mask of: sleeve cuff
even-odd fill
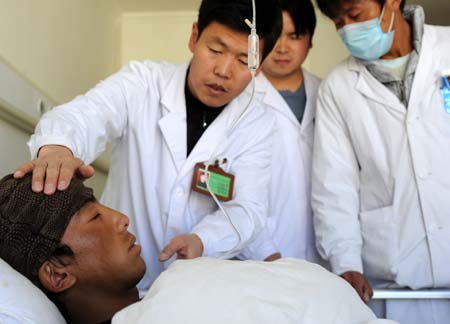
[[[214,257],[214,256],[217,252],[213,247],[213,245],[209,236],[210,236],[207,231],[202,228],[195,228],[193,232],[192,233],[197,235],[200,239],[202,241],[203,247],[203,252],[202,256],[207,257]]]
[[[333,273],[340,275],[346,272],[351,271],[355,271],[363,273],[363,267],[361,255],[360,253],[345,253],[345,254],[330,256],[329,260],[331,267]]]
[[[46,145],[60,145],[69,148],[74,156],[79,157],[79,154],[75,151],[75,147],[71,141],[65,137],[57,137],[47,136],[45,137],[34,135],[33,134],[27,144],[30,150],[31,159],[35,159],[39,152],[40,148]]]
[[[249,244],[242,252],[238,257],[245,260],[256,260],[263,261],[268,257],[275,253],[282,253],[276,246],[271,236],[264,229],[256,239],[256,240]]]

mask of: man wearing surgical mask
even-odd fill
[[[450,28],[425,25],[423,9],[417,6],[405,6],[405,0],[317,0],[318,6],[335,24],[338,33],[352,55],[336,67],[322,84],[318,94],[312,180],[312,200],[317,246],[321,255],[330,262],[333,271],[348,281],[366,302],[370,301],[373,288],[396,288],[429,289],[450,287],[450,272],[446,264],[450,258],[450,175],[447,168],[450,164],[450,72]],[[425,300],[419,301],[393,300],[384,302],[370,302],[372,309],[381,317],[386,317],[404,324],[447,324],[450,317],[450,301]]]

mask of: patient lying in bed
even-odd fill
[[[127,231],[128,221],[127,217],[96,202],[90,189],[86,188],[80,180],[74,179],[68,190],[51,196],[31,192],[31,176],[17,180],[8,175],[0,183],[0,278],[0,323],[96,323],[107,322],[115,315],[112,322],[117,324],[134,323],[206,323],[261,323],[348,324],[389,323],[385,321],[378,321],[348,284],[319,266],[298,260],[282,260],[272,263],[214,260],[202,258],[188,261],[177,261],[158,278],[144,299],[138,303],[138,292],[135,286],[145,273],[145,266],[140,255],[140,247],[136,245],[134,236]],[[49,301],[41,291],[45,293],[53,302]],[[53,304],[58,304],[59,313]]]

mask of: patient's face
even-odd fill
[[[70,266],[73,273],[77,278],[77,287],[86,286],[106,290],[120,290],[134,288],[145,273],[145,264],[140,255],[141,247],[135,244],[135,237],[127,230],[129,222],[128,217],[114,210],[108,208],[96,202],[92,202],[85,205],[71,220],[60,243],[66,244],[72,249],[75,255],[75,261]]]

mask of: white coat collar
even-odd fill
[[[356,83],[355,88],[366,97],[382,105],[395,110],[404,114],[407,112],[401,101],[387,88],[374,77],[371,74],[361,62],[353,57],[349,57],[347,60],[347,65],[349,70],[357,73],[358,74]]]
[[[255,95],[267,105],[271,107],[271,108],[284,116],[292,123],[296,126],[301,127],[297,119],[292,111],[284,99],[278,91],[274,88],[270,82],[265,76],[263,72],[260,72],[256,79],[256,84]],[[247,89],[247,92],[250,93],[252,89]]]
[[[168,78],[166,83],[162,82],[161,97],[160,102],[162,106],[162,117],[159,121],[159,127],[170,151],[175,165],[178,171],[180,171],[186,159],[187,149],[187,137],[186,114],[186,106],[184,88],[185,90],[185,82],[188,64],[183,64],[176,67],[175,72]]]
[[[186,157],[187,136],[186,133],[186,118],[184,92],[184,82],[182,88],[182,93],[184,112],[182,122],[178,123],[179,119],[173,120],[168,120],[167,123],[172,122],[177,125],[166,125],[166,129],[169,130],[171,135],[177,136],[177,139],[173,145],[177,147],[176,151],[178,154],[183,150],[183,163],[179,169],[178,180],[187,174],[191,174],[192,170],[196,163],[207,161],[215,154],[219,157],[224,158],[231,158],[227,155],[230,150],[229,143],[231,135],[227,138],[227,133],[233,124],[234,121],[238,118],[249,102],[250,96],[245,92],[233,100],[226,106],[222,112],[207,129],[200,138],[187,158]],[[245,114],[250,114],[256,107],[253,101]],[[186,73],[183,74],[185,78]],[[236,128],[238,130],[239,124]],[[183,132],[183,134],[178,133]]]
[[[424,31],[424,35],[418,63],[413,83],[407,110],[396,96],[383,85],[374,78],[363,65],[356,59],[352,57],[348,58],[347,62],[349,70],[359,73],[356,89],[369,98],[383,105],[389,107],[405,114],[414,111],[415,107],[419,107],[421,101],[424,97],[422,94],[424,89],[428,89],[430,84],[438,83],[440,79],[439,75],[440,71],[433,71],[436,73],[430,73],[433,69],[433,50],[436,46],[437,41],[432,29],[425,25]]]
[[[302,133],[306,131],[313,122],[315,117],[315,109],[317,97],[317,91],[320,81],[320,80],[312,75],[303,68],[305,89],[306,93],[306,105],[304,115],[300,126],[299,123],[293,112],[279,92],[272,86],[270,82],[265,76],[263,72],[260,73],[257,78],[257,82],[256,93],[262,97],[263,102],[282,114],[295,125],[301,128]]]

